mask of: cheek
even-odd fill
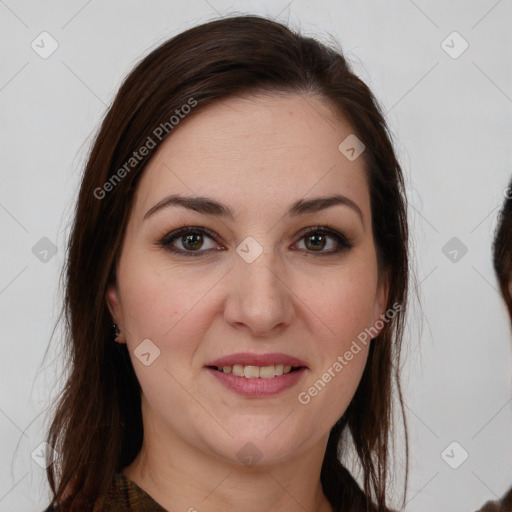
[[[356,264],[336,273],[331,279],[324,280],[322,288],[316,287],[310,281],[304,289],[315,290],[313,295],[310,291],[308,306],[319,319],[317,323],[318,335],[314,341],[319,363],[302,389],[298,398],[300,403],[317,411],[324,416],[326,422],[333,424],[347,408],[358,386],[367,361],[371,337],[365,330],[371,326],[376,288],[376,264],[369,258],[364,265]]]
[[[210,280],[204,276],[200,280],[173,267],[166,267],[160,264],[150,265],[148,256],[140,259],[145,262],[139,265],[134,258],[127,260],[119,277],[122,282],[123,309],[126,320],[126,328],[128,344],[133,346],[142,339],[148,338],[153,340],[157,343],[171,343],[178,336],[181,340],[189,329],[193,334],[198,323],[189,321],[199,311],[203,311],[208,302],[208,293],[211,287]]]
[[[194,410],[194,403],[187,391],[191,386],[191,363],[209,319],[207,315],[208,305],[208,292],[212,285],[208,280],[188,278],[176,268],[163,268],[157,264],[150,265],[146,256],[146,263],[132,257],[125,261],[118,274],[123,299],[122,303],[126,327],[126,341],[134,369],[146,400],[151,406],[152,413],[165,418],[167,410]],[[143,353],[151,354],[144,361]],[[181,426],[186,430],[186,425]]]
[[[315,286],[314,280],[304,283],[304,288],[309,290],[308,295],[308,306],[322,321],[322,329],[323,337],[329,350],[341,350],[348,343],[371,325],[374,312],[374,308],[377,285],[377,272],[375,263],[370,258],[364,265],[357,262],[349,267],[340,270],[322,281],[322,286]]]
[[[218,279],[211,275],[185,272],[177,267],[153,262],[146,255],[144,259],[131,256],[120,267],[119,276],[125,322],[126,339],[127,345],[135,372],[147,398],[157,410],[164,410],[170,406],[183,407],[187,401],[187,395],[182,393],[184,388],[190,388],[192,377],[191,368],[195,361],[194,357],[209,325],[212,321],[212,287]],[[141,349],[143,340],[150,340],[151,344],[145,341],[150,353],[148,367],[140,354],[149,352]],[[165,402],[157,406],[161,399]],[[162,392],[165,388],[165,400]]]

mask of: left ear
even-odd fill
[[[389,273],[387,269],[381,273],[378,278],[377,287],[373,306],[372,327],[379,332],[375,337],[379,335],[385,324],[382,320],[381,316],[385,314],[388,301],[389,291]]]

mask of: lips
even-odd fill
[[[256,354],[246,353],[237,353],[217,359],[204,366],[212,368],[222,368],[226,366],[232,366],[236,365],[247,366],[265,367],[275,365],[291,366],[293,368],[308,367],[303,360],[281,353]]]
[[[258,354],[244,353],[238,353],[214,360],[204,366],[212,376],[225,387],[231,391],[247,397],[263,397],[277,394],[296,385],[308,369],[303,360],[281,353]]]

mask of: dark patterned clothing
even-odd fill
[[[168,512],[164,508],[157,503],[143,490],[130,480],[122,473],[117,473],[114,477],[111,486],[106,493],[98,498],[90,512]],[[58,512],[62,509],[58,507],[48,507],[44,512]]]

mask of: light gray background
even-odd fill
[[[0,410],[0,511],[42,510],[47,504],[44,471],[30,457],[45,435],[42,412],[57,384],[58,355],[51,351],[43,367],[42,360],[59,310],[58,277],[64,258],[64,246],[83,163],[90,140],[127,71],[158,43],[183,29],[232,12],[267,14],[326,41],[328,32],[338,39],[358,74],[366,81],[384,106],[407,178],[417,283],[422,305],[411,310],[404,383],[410,430],[411,467],[407,511],[472,511],[488,499],[500,497],[512,483],[512,417],[511,356],[512,336],[491,265],[491,240],[506,187],[512,172],[512,0],[396,1],[293,0],[228,2],[224,0],[156,1],[0,1],[0,34],[2,62],[0,69],[1,161],[0,215],[0,306],[2,332]],[[41,58],[30,46],[43,30],[49,32],[60,46],[48,59]],[[57,254],[45,263],[31,251],[44,236],[57,246]],[[470,457],[455,470],[440,455],[453,440],[461,445],[448,453],[451,464],[460,460],[462,447]],[[456,263],[443,254],[443,248],[453,236],[460,240]],[[444,39],[453,55],[463,47],[453,32],[457,31],[470,46],[454,59],[441,47]],[[461,243],[468,249],[462,258]]]

